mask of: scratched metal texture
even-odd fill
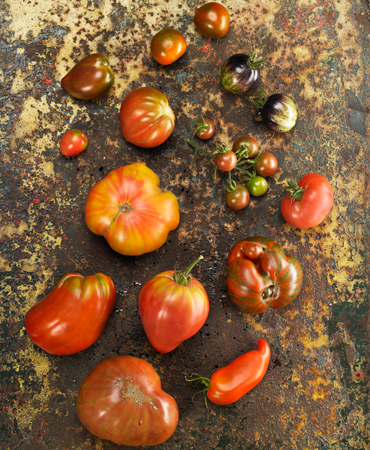
[[[174,396],[180,408],[178,430],[158,449],[236,450],[259,449],[370,449],[368,345],[369,315],[368,262],[369,88],[369,13],[366,1],[332,0],[224,0],[231,15],[231,27],[224,39],[208,41],[194,29],[193,16],[201,1],[97,0],[1,0],[0,11],[2,34],[0,38],[0,110],[1,126],[0,225],[1,271],[0,448],[13,450],[48,449],[60,450],[115,449],[119,446],[92,436],[77,419],[75,403],[80,385],[90,370],[106,357],[129,354],[148,360],[161,376],[164,390]],[[157,251],[138,257],[126,257],[112,251],[103,238],[95,236],[85,226],[83,208],[89,188],[116,167],[141,160],[161,178],[161,186],[177,195],[181,213],[180,226],[170,234],[167,243]],[[50,292],[62,275],[76,271],[88,276],[102,270],[113,279],[117,289],[117,304],[101,337],[90,348],[70,357],[51,356],[35,346],[24,331],[24,315],[30,307]],[[226,287],[227,254],[234,242],[249,235],[262,235],[275,240],[300,260],[304,271],[303,289],[295,301],[283,310],[252,316],[242,315],[228,299]],[[210,314],[202,330],[168,355],[159,355],[147,341],[138,313],[137,299],[142,285],[153,275],[172,268],[183,269],[201,253],[205,258],[192,272],[204,285],[210,297]],[[216,135],[206,146],[212,151],[217,141],[230,145],[240,135],[250,135],[278,158],[279,170],[269,181],[269,192],[238,213],[225,207],[222,175],[213,180],[213,162],[201,155],[191,171],[192,150],[185,141],[191,134],[191,119],[201,114],[216,121]],[[291,95],[298,107],[298,123],[290,133],[274,134],[252,120],[252,104],[244,97],[227,93],[219,82],[220,66],[229,55],[248,51],[251,43],[268,62],[261,71],[260,89]],[[243,353],[255,349],[259,338],[268,340],[273,354],[264,380],[241,400],[229,406],[208,405],[208,410],[200,396],[191,399],[197,389],[184,379],[193,372],[208,376]],[[119,129],[119,107],[124,96],[137,86],[151,86],[165,93],[176,115],[176,127],[170,138],[158,148],[145,150],[126,143]],[[328,178],[334,190],[334,207],[321,226],[306,230],[296,230],[284,222],[279,211],[287,179],[314,171]],[[60,80],[79,59],[96,51],[107,53],[116,76],[114,87],[102,99],[86,102],[73,99],[61,88]],[[185,35],[189,48],[179,61],[167,67],[160,67],[150,56],[150,38],[162,28],[172,26]],[[88,149],[74,158],[64,158],[58,149],[61,136],[70,128],[80,128],[90,137]]]

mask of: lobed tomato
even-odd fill
[[[232,149],[235,153],[240,152],[244,150],[246,151],[245,157],[248,159],[252,159],[256,157],[258,153],[259,146],[256,140],[253,138],[249,136],[242,136],[240,137],[234,141]]]
[[[161,389],[161,380],[151,364],[142,359],[131,356],[119,356],[110,358],[99,363],[84,379],[77,398],[76,407],[79,419],[89,432],[102,439],[107,439],[119,445],[128,446],[156,446],[169,439],[176,430],[179,414],[175,399]]]
[[[74,156],[80,153],[85,150],[88,144],[88,139],[86,134],[77,129],[73,129],[66,132],[63,136],[60,143],[60,149],[61,153],[65,156]]]
[[[248,189],[244,185],[237,183],[234,191],[230,192],[226,191],[225,198],[226,203],[231,209],[236,210],[240,210],[246,207],[249,203],[250,199],[250,195]]]
[[[276,171],[278,167],[278,163],[276,158],[273,154],[268,152],[263,152],[259,157],[254,167],[258,175],[262,176],[263,177],[268,177],[273,175]]]
[[[223,37],[227,32],[229,28],[230,24],[230,16],[228,10],[224,6],[217,2],[210,2],[201,6],[196,12],[194,17],[194,21],[195,25],[200,33],[204,36],[210,38],[217,39]]]
[[[249,192],[252,196],[261,196],[267,192],[268,188],[268,184],[264,177],[258,176],[254,176],[251,180],[247,181],[246,186]]]
[[[236,154],[232,151],[227,151],[223,153],[217,153],[215,156],[215,163],[218,169],[222,170],[223,171],[229,171],[235,168],[235,167],[237,163],[237,158]]]
[[[95,234],[104,236],[111,248],[121,254],[134,256],[156,250],[164,244],[170,231],[175,229],[179,222],[179,208],[177,198],[171,192],[162,192],[159,186],[160,180],[154,172],[142,163],[135,163],[114,170],[93,186],[87,197],[85,205],[85,220],[88,227]]]
[[[168,65],[172,63],[181,57],[185,52],[187,48],[187,44],[185,39],[182,34],[178,30],[167,28],[163,29],[154,35],[151,41],[151,53],[154,59],[160,64],[164,65]]]
[[[200,139],[205,140],[211,138],[214,134],[215,130],[215,126],[213,122],[211,120],[202,118],[202,122],[195,123],[198,129],[197,133],[196,131],[196,136]]]
[[[284,198],[281,205],[281,212],[285,221],[294,227],[299,228],[308,228],[317,226],[322,222],[331,209],[333,204],[333,192],[330,184],[328,180],[322,176],[317,174],[307,174],[297,184],[289,183],[288,194]]]
[[[35,344],[47,352],[56,355],[71,355],[87,348],[95,342],[102,332],[114,307],[116,296],[115,288],[112,280],[108,276],[101,273],[85,277],[76,273],[68,273],[60,279],[53,291],[33,306],[27,313],[25,317],[25,327],[29,336]]]
[[[175,116],[171,108],[165,95],[156,89],[149,87],[140,87],[130,92],[123,100],[120,111],[120,121],[122,134],[127,141],[140,147],[146,148],[150,148],[158,146],[164,142],[171,134],[175,125]]]

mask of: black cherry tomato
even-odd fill
[[[260,155],[256,164],[255,165],[255,169],[258,175],[265,177],[272,176],[276,171],[278,167],[278,163],[276,158],[272,153],[266,152]]]
[[[217,2],[210,2],[201,6],[196,12],[194,18],[194,22],[196,27],[201,34],[209,38],[216,39],[223,37],[227,32],[229,28],[230,24],[230,16],[228,10],[221,4]]]
[[[236,153],[237,152],[244,149],[248,150],[248,154],[244,155],[249,159],[252,159],[256,157],[258,152],[259,146],[256,140],[253,138],[249,136],[242,136],[235,140],[233,144],[232,150]]]
[[[240,210],[244,208],[248,205],[250,198],[250,194],[248,190],[244,185],[237,183],[236,186],[235,190],[231,192],[226,191],[225,198],[226,203],[231,209],[236,210]]]
[[[227,151],[224,153],[217,153],[215,157],[215,163],[218,169],[222,170],[223,171],[229,171],[235,168],[235,167],[237,163],[237,158],[236,154],[232,151]]]

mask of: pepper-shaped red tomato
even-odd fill
[[[267,342],[259,338],[257,350],[253,350],[238,357],[228,365],[219,369],[213,373],[210,379],[194,374],[197,377],[188,381],[200,381],[205,385],[205,389],[200,392],[206,393],[209,400],[218,405],[228,405],[237,401],[258,384],[264,377],[268,367],[270,359],[270,348]]]
[[[32,307],[25,316],[25,328],[32,341],[38,346],[47,352],[56,355],[71,355],[88,348],[98,339],[103,330],[114,307],[116,296],[115,288],[112,279],[101,272],[91,276],[84,277],[77,273],[68,273],[61,278],[53,291]]]
[[[198,257],[185,272],[171,270],[158,274],[145,283],[139,295],[139,312],[147,337],[154,348],[161,353],[167,353],[175,349],[178,345],[198,332],[207,319],[209,311],[209,302],[207,294],[201,283],[189,275],[190,271],[202,257]]]
[[[174,62],[182,56],[185,52],[187,48],[186,40],[180,32],[174,29],[168,28],[163,29],[154,35],[151,41],[151,53],[154,59],[160,64],[164,65],[168,65]]]
[[[120,111],[120,121],[122,134],[127,141],[137,146],[145,148],[150,148],[158,146],[168,139],[174,129],[175,123],[175,116],[169,104],[166,96],[156,89],[149,87],[140,87],[130,92],[123,100]]]
[[[103,95],[111,88],[114,82],[114,75],[106,55],[100,53],[96,53],[85,57],[74,66],[61,81],[63,88],[73,97],[86,100],[94,99]]]
[[[242,312],[252,314],[261,313],[268,309],[279,309],[284,307],[296,298],[301,288],[303,276],[301,266],[294,256],[285,254],[281,246],[268,238],[258,236],[256,237],[249,237],[236,243],[229,251],[227,279],[227,285],[230,298]]]
[[[281,212],[285,221],[296,228],[310,228],[319,225],[324,219],[331,209],[333,204],[333,193],[332,188],[328,180],[322,176],[317,174],[306,174],[297,184],[288,182],[288,186],[287,190],[289,193],[284,198],[281,205]]]
[[[93,186],[88,195],[85,205],[85,220],[88,227],[95,234],[104,236],[110,246],[119,253],[132,256],[139,255],[156,250],[164,244],[170,231],[175,229],[179,222],[179,208],[177,198],[171,192],[162,192],[159,186],[160,180],[154,172],[142,163],[135,163],[114,170]]]
[[[118,356],[102,361],[89,373],[83,382],[79,392],[76,405],[78,417],[90,433],[102,439],[107,439],[119,445],[130,446],[151,446],[158,445],[170,438],[177,427],[179,413],[176,401],[161,389],[161,380],[151,364],[142,359],[131,356]]]

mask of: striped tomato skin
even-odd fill
[[[179,208],[177,198],[171,193],[162,191],[159,186],[160,182],[158,176],[150,169],[142,163],[136,163],[115,169],[93,187],[88,194],[85,205],[85,220],[88,227],[95,234],[104,236],[112,249],[123,255],[136,256],[156,250],[164,244],[170,231],[174,230],[179,225]]]
[[[268,309],[281,309],[295,299],[301,290],[303,275],[301,265],[295,257],[284,253],[282,246],[267,238],[259,236],[247,238],[236,243],[229,252],[227,280],[228,293],[231,299],[243,313],[254,314],[261,313]]]

